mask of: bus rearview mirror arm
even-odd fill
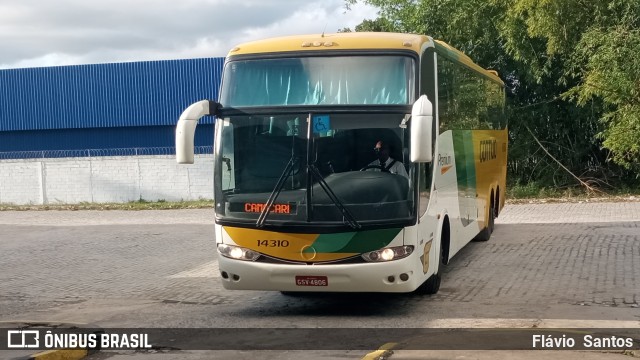
[[[411,134],[411,138],[410,161],[418,163],[431,162],[433,158],[432,150],[433,112],[433,107],[426,95],[422,95],[414,104],[412,108],[412,112],[410,124]]]
[[[194,160],[194,140],[196,127],[200,118],[207,115],[215,116],[218,112],[220,107],[220,104],[214,101],[206,100],[202,100],[191,105],[183,111],[177,123],[175,140],[176,150],[176,159],[179,164],[193,164]]]

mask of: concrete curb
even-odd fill
[[[86,349],[74,349],[72,350],[49,350],[34,354],[30,356],[22,359],[29,360],[78,360],[82,359],[91,353]]]

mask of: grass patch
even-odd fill
[[[604,190],[601,192],[592,192],[587,190],[583,187],[565,187],[563,188],[544,186],[534,182],[526,184],[513,184],[507,187],[507,203],[514,203],[541,202],[576,202],[631,201],[640,201],[640,189],[623,188]]]
[[[570,188],[558,188],[543,186],[535,182],[533,182],[526,184],[516,184],[511,186],[507,186],[507,198],[518,199],[543,198],[560,198],[588,196],[589,194],[581,188],[572,187]]]
[[[141,199],[140,200],[126,203],[91,203],[85,202],[77,204],[58,204],[36,205],[22,205],[0,204],[0,211],[12,211],[67,210],[75,211],[80,210],[129,210],[133,211],[148,210],[192,209],[213,208],[213,200],[208,200],[186,201],[172,202],[161,200],[153,202]]]

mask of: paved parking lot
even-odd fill
[[[211,210],[204,209],[169,211],[88,211],[0,212],[0,246],[2,257],[0,264],[0,320],[35,310],[90,299],[97,301],[108,299],[126,300],[131,299],[216,305],[232,303],[241,294],[268,295],[263,292],[231,292],[223,290],[216,280],[217,270]],[[625,307],[637,307],[639,302],[640,274],[640,203],[621,203],[514,205],[506,207],[497,222],[497,230],[488,243],[472,243],[460,252],[447,268],[441,292],[427,301],[462,303],[559,304]]]
[[[111,327],[375,327],[640,327],[640,202],[621,203],[508,205],[500,216],[492,239],[488,242],[471,243],[457,255],[445,271],[441,290],[436,296],[393,295],[329,295],[289,297],[274,292],[224,291],[218,279],[211,210],[143,211],[62,211],[0,212],[0,321],[76,322]]]

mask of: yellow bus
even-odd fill
[[[215,232],[221,281],[226,289],[275,290],[285,292],[438,292],[443,266],[472,239],[488,240],[504,203],[507,151],[504,84],[495,72],[483,69],[462,53],[440,41],[421,35],[390,33],[341,33],[274,38],[237,45],[226,57],[218,102],[203,100],[184,110],[176,128],[176,154],[178,163],[193,163],[193,139],[198,119],[206,115],[216,117],[214,148],[214,188]]]

